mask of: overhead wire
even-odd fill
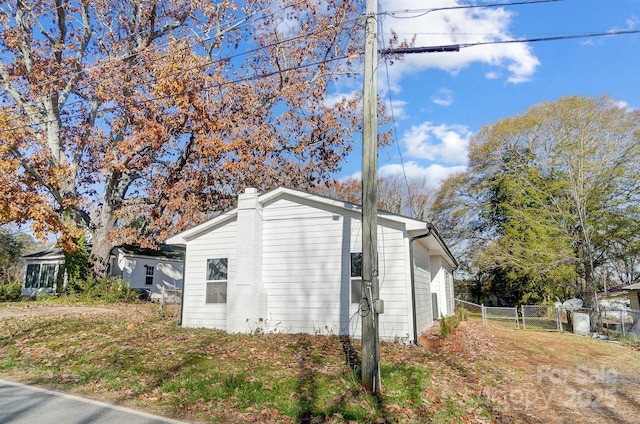
[[[383,55],[392,55],[418,53],[439,52],[449,52],[458,51],[463,48],[485,45],[498,44],[523,43],[564,40],[573,39],[611,36],[620,35],[635,34],[640,33],[640,30],[623,30],[619,31],[611,31],[599,33],[576,34],[548,37],[526,38],[522,39],[502,40],[485,41],[469,43],[461,43],[446,45],[424,46],[419,47],[399,48],[380,49],[379,53]]]
[[[96,113],[109,113],[129,107],[141,105],[184,95],[196,92],[207,91],[233,84],[266,78],[286,72],[308,68],[334,62],[341,60],[350,60],[350,56],[338,56],[292,67],[237,79],[231,80],[216,84],[185,90],[178,92],[131,102],[120,105],[107,107],[98,109]],[[44,124],[56,122],[58,120],[44,120],[0,130],[0,134]],[[82,112],[74,114],[59,118],[65,121],[85,116],[88,112]]]
[[[401,149],[400,142],[398,136],[395,115],[393,105],[393,100],[391,97],[391,88],[389,66],[387,58],[383,57],[385,66],[387,87],[387,94],[389,102],[394,143],[397,147],[399,157],[405,184],[407,189],[409,209],[414,217],[416,216],[415,212],[413,209],[412,195],[404,163],[403,155]],[[382,35],[382,40],[384,46],[385,44],[384,35]],[[382,19],[380,22],[381,31],[383,31],[382,24]]]
[[[563,0],[530,0],[528,1],[507,2],[483,4],[465,5],[441,7],[424,9],[409,9],[394,11],[388,11],[378,12],[378,15],[388,15],[398,19],[410,19],[423,16],[429,13],[436,11],[479,8],[486,8],[510,6],[517,5],[523,5],[554,2],[565,1]],[[403,17],[395,16],[402,13],[417,13],[417,15]]]
[[[202,69],[220,63],[226,62],[238,57],[248,55],[253,53],[296,41],[311,36],[319,31],[316,29],[300,35],[259,47],[241,52],[225,57],[213,59],[204,63],[169,74],[155,80],[157,81],[172,77],[197,69]],[[268,77],[283,72],[305,68],[342,59],[353,58],[341,56],[327,60],[308,64],[253,76],[229,81],[202,89],[203,90],[246,81],[258,78]],[[51,120],[35,122],[18,127],[14,127],[0,131],[0,133],[52,122]],[[38,84],[32,87],[36,88],[42,85],[53,83],[61,79],[59,77],[51,80],[42,81]],[[64,119],[67,120],[87,115],[87,113],[67,115]],[[72,106],[78,104],[85,104],[86,100],[80,100],[66,104],[66,106]],[[362,17],[344,20],[345,23],[353,23],[362,18]],[[167,95],[162,97],[149,99],[147,101],[161,100],[172,95]],[[280,11],[298,4],[303,1],[299,1],[278,10]],[[189,93],[191,91],[188,90],[173,94],[177,96]],[[101,108],[98,112],[112,111],[113,107],[108,108]],[[22,116],[22,111],[14,111],[18,116]],[[168,54],[154,60],[159,60],[169,56]],[[196,46],[196,44],[182,48],[185,49]],[[33,115],[38,112],[27,113],[27,115]],[[120,108],[128,106],[121,104]]]
[[[249,25],[257,21],[276,14],[301,3],[306,0],[300,0],[284,6],[275,11],[269,13],[259,17],[253,17],[256,15],[267,10],[267,8],[260,9],[246,16],[236,18],[227,23],[224,30],[220,31],[215,35],[197,39],[193,44],[189,44],[177,50],[172,51],[171,54],[181,51],[191,49],[202,43],[214,40],[232,28],[241,28]],[[153,46],[156,51],[161,50],[172,42],[178,42],[188,40],[198,35],[190,34]],[[51,79],[40,81],[30,87],[36,88],[63,80],[59,77]],[[72,78],[86,72],[93,68],[97,68],[98,64],[95,63],[79,71],[68,74]],[[107,58],[107,62],[101,62],[98,66],[104,66],[112,61],[119,61],[123,59],[119,57],[113,56]],[[140,55],[143,51],[137,51],[128,56],[129,59],[134,58]],[[142,30],[131,34],[128,37],[133,37],[144,34],[146,32]],[[163,55],[153,59],[150,63],[161,60],[170,55]],[[60,5],[52,8],[48,11],[56,10]]]

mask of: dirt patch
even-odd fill
[[[66,305],[62,306],[32,304],[34,305],[7,305],[6,307],[0,308],[0,319],[18,317],[52,315],[83,314],[101,314],[110,313],[114,311],[113,309],[103,307],[71,306]]]
[[[424,334],[425,348],[457,360],[467,377],[465,383],[468,389],[479,391],[502,406],[503,417],[493,417],[499,422],[554,423],[639,423],[640,414],[640,352],[618,342],[604,341],[568,333],[540,332],[498,329],[484,326],[478,321],[462,322],[455,334],[449,339],[433,343],[433,335]]]

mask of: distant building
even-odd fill
[[[122,246],[113,249],[110,256],[109,265],[109,274],[119,277],[128,282],[131,288],[145,293],[146,297],[152,300],[161,296],[163,291],[167,289],[181,289],[183,280],[184,258],[184,250],[168,246],[162,246],[160,250],[141,249],[132,247]],[[62,250],[55,246],[38,252],[23,256],[26,265],[22,291],[23,296],[36,296],[43,293],[54,293],[66,286],[67,278],[64,266],[65,259]]]

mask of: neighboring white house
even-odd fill
[[[54,247],[49,248],[22,257],[26,265],[21,294],[24,296],[36,296],[42,293],[51,292],[56,292],[58,285],[66,283],[64,275],[64,255],[61,249]]]
[[[247,332],[262,326],[288,333],[343,333],[358,337],[361,332],[361,280],[362,220],[360,206],[286,188],[279,188],[261,195],[249,187],[238,199],[238,207],[168,239],[165,243],[186,248],[182,320],[183,326],[217,328],[232,332]],[[434,228],[425,222],[390,213],[378,212],[378,237],[380,298],[384,301],[384,313],[379,316],[379,337],[389,340],[399,338],[416,341],[418,335],[433,324],[432,292],[436,294],[438,314],[447,316],[453,313],[453,271],[457,266],[456,261]]]
[[[160,298],[165,290],[171,290],[182,289],[184,265],[184,250],[172,248],[168,246],[161,246],[160,250],[141,249],[129,247],[117,247],[112,250],[110,258],[110,274],[121,278],[125,281],[129,282],[130,288],[138,291],[145,292],[150,300],[156,300]]]
[[[112,250],[109,263],[109,273],[129,282],[131,288],[144,292],[152,300],[159,298],[165,289],[182,289],[184,262],[184,253],[182,249],[178,249],[167,246],[163,246],[160,250],[152,250],[127,247],[117,247]],[[66,276],[64,272],[64,254],[60,248],[53,247],[22,257],[26,265],[22,291],[22,296],[35,296],[42,293],[51,292],[56,292],[59,285],[66,285]]]

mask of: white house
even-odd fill
[[[151,300],[159,298],[165,289],[182,289],[184,254],[184,250],[162,245],[160,250],[139,249],[130,247],[117,247],[112,250],[109,263],[109,273],[128,282],[131,288],[146,293]],[[64,255],[61,249],[56,247],[51,247],[46,250],[23,256],[26,265],[22,291],[22,296],[35,296],[42,293],[55,292],[60,284],[66,285],[66,276],[64,270]]]
[[[360,206],[286,188],[279,188],[261,195],[250,187],[238,198],[238,207],[168,239],[166,244],[186,247],[182,321],[183,326],[217,328],[232,332],[246,332],[267,326],[288,333],[347,333],[357,338],[361,333],[361,314],[360,303],[362,227]],[[438,313],[446,316],[453,313],[453,271],[458,264],[433,227],[424,222],[394,214],[378,212],[378,250],[380,297],[384,302],[384,313],[379,316],[380,337],[388,340],[396,337],[415,341],[418,335],[433,324],[432,290],[438,303]]]
[[[150,300],[156,300],[160,298],[165,290],[171,290],[182,289],[184,265],[184,250],[172,248],[168,246],[161,246],[159,250],[142,249],[122,246],[113,249],[110,258],[110,274],[121,278],[125,281],[129,282],[130,288],[138,291],[145,292]]]
[[[26,265],[21,294],[24,296],[35,296],[42,293],[51,292],[56,292],[58,285],[67,283],[64,274],[64,255],[61,249],[55,247],[51,247],[44,250],[33,253],[22,257]]]

